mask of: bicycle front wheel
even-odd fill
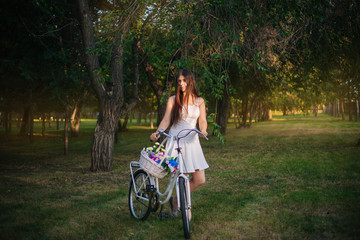
[[[180,208],[182,216],[182,220],[184,229],[184,237],[187,239],[191,238],[190,237],[190,223],[188,210],[189,210],[187,194],[186,195],[186,190],[185,179],[182,177],[180,177],[179,180],[179,186],[180,204]]]
[[[134,174],[134,183],[131,178],[129,190],[129,196],[128,200],[129,208],[131,215],[135,218],[140,220],[144,220],[149,216],[151,209],[151,201],[149,193],[146,190],[146,185],[150,185],[149,175],[143,170],[137,170]]]

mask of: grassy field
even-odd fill
[[[324,115],[318,117],[297,115],[286,117],[275,116],[273,121],[253,124],[252,128],[236,129],[231,124],[225,137],[228,144],[222,145],[214,136],[207,142],[202,139],[202,146],[210,167],[206,172],[207,183],[192,194],[193,206],[193,218],[191,224],[192,239],[359,239],[360,232],[360,147],[356,146],[360,137],[360,123],[349,122]],[[148,138],[152,130],[146,126],[142,127],[131,126],[128,132],[120,133],[119,142],[115,147],[113,172],[93,173],[88,170],[90,165],[90,151],[94,121],[84,121],[81,126],[81,137],[70,139],[68,156],[64,156],[61,132],[48,129],[45,137],[35,134],[35,143],[31,144],[26,140],[13,135],[7,138],[1,131],[0,140],[0,221],[1,239],[183,239],[181,219],[171,219],[160,220],[156,213],[152,213],[147,221],[140,222],[131,218],[128,208],[129,162],[138,159],[140,150],[150,144]],[[165,212],[170,209],[166,205]]]

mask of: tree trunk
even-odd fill
[[[103,107],[99,114],[97,123],[94,134],[93,141],[91,159],[91,171],[99,171],[97,170],[106,171],[110,171],[112,168],[112,163],[113,153],[114,147],[115,133],[117,129],[118,119],[120,118],[120,114],[116,115],[112,112],[114,103],[105,100]]]
[[[262,121],[262,103],[260,100],[259,104],[258,113],[258,122]]]
[[[239,108],[239,100],[236,100],[236,112],[237,118],[238,126],[241,127],[241,114]]]
[[[121,132],[127,131],[127,125],[129,117],[129,114],[126,114],[125,116],[124,123],[121,123],[121,119],[120,118],[118,123],[119,125],[118,127],[118,131]]]
[[[28,105],[24,106],[24,111],[23,118],[19,134],[21,136],[25,136],[27,134],[27,130],[29,126],[28,127],[29,119],[30,107],[31,106]]]
[[[45,113],[42,113],[41,117],[42,115],[42,136],[45,136],[45,126],[46,118]]]
[[[69,119],[68,115],[69,109],[68,105],[66,105],[65,113],[65,117],[64,132],[64,155],[67,155],[68,153],[68,144],[69,140],[68,135],[68,131]]]
[[[259,101],[256,101],[254,106],[253,109],[254,107],[253,112],[253,117],[255,124],[257,121],[257,117],[258,111],[257,111],[259,103]]]
[[[318,107],[316,104],[313,109],[314,116],[317,117],[318,117]]]
[[[271,121],[272,121],[272,112],[270,107],[269,106],[268,113],[268,120]]]
[[[12,115],[11,111],[9,111],[8,116],[8,131],[11,132],[12,128]]]
[[[360,101],[356,100],[356,122],[359,122],[359,102]]]
[[[164,103],[161,103],[161,101],[159,98],[158,100],[157,103],[158,101],[157,117],[157,125],[159,125],[165,114],[166,110],[166,106],[167,104],[165,100]]]
[[[246,125],[248,113],[248,95],[245,95],[242,100],[242,121],[241,125],[244,126]]]
[[[250,105],[249,124],[250,127],[252,124],[252,122],[254,114],[254,108],[256,99],[255,95],[251,100]]]
[[[60,124],[59,117],[60,119],[59,114],[59,113],[56,113],[56,129],[59,130],[60,128]]]
[[[70,125],[71,133],[71,137],[78,137],[79,135],[79,130],[81,119],[81,111],[82,107],[80,103],[76,103],[72,112],[70,119]]]
[[[237,122],[237,118],[236,105],[236,101],[237,101],[235,98],[235,104],[231,104],[231,106],[233,114],[235,128],[238,128]]]
[[[17,124],[17,128],[20,128],[21,126],[21,114],[18,114]]]
[[[5,128],[4,120],[5,114],[4,112],[0,112],[0,126],[1,126]]]
[[[268,119],[268,108],[266,104],[263,108],[263,110],[262,117],[263,121],[267,121]]]
[[[351,90],[350,83],[348,83],[348,107],[349,111],[348,109],[349,117],[349,121],[353,121],[352,116],[353,118],[352,113],[352,107],[351,94]]]
[[[333,105],[334,111],[334,115],[332,116],[337,117],[339,116],[339,102],[334,102],[334,107]]]
[[[48,116],[47,121],[48,119],[48,127],[51,128],[52,128],[52,120],[51,113],[47,114]]]
[[[34,119],[32,106],[33,102],[32,99],[33,101],[32,95],[33,97],[32,93],[32,89],[30,89],[29,94],[29,111],[28,118],[29,134],[29,139],[30,143],[33,143],[33,129],[34,123],[33,119]]]
[[[325,107],[325,113],[330,115],[330,103],[328,103]]]
[[[5,129],[5,133],[7,136],[10,132],[10,122],[11,120],[9,118],[10,114],[8,110],[6,109],[4,113],[3,111],[4,116],[3,117],[3,124]]]
[[[340,89],[339,93],[340,97],[339,95],[340,104],[340,108],[342,119],[343,120],[345,120],[344,107],[344,102],[343,91],[343,87],[341,82],[340,85]]]
[[[229,93],[228,87],[228,83],[226,81],[223,94],[222,99],[218,100],[218,113],[216,116],[216,123],[221,127],[220,132],[221,134],[225,134],[226,132],[227,124],[229,116],[231,99]]]
[[[154,127],[153,119],[153,115],[154,115],[152,111],[151,110],[150,117],[150,128],[153,129]]]
[[[283,111],[282,109],[283,113],[283,116],[286,116],[287,114],[287,109],[285,105],[283,105]]]
[[[137,124],[138,126],[142,126],[142,120],[141,122],[142,118],[142,114],[140,110],[138,113],[137,122]]]
[[[251,127],[252,123],[254,113],[253,115],[253,103],[251,103],[250,107],[249,122],[249,127]]]
[[[353,118],[352,114],[353,116],[352,109],[352,103],[350,98],[349,101],[348,105],[349,111],[348,109],[349,113],[349,121],[353,121]]]
[[[267,104],[264,104],[262,116],[263,121],[267,121],[269,118],[268,112],[268,108]]]
[[[123,131],[127,131],[127,125],[129,117],[129,116],[127,113],[125,116],[124,122],[122,126]]]
[[[73,133],[74,136],[79,136],[79,130],[81,122],[81,111],[82,107],[80,106],[79,105],[79,109],[78,109],[76,117],[77,119]]]
[[[30,106],[29,119],[28,123],[29,127],[29,139],[30,143],[33,143],[33,136],[34,122],[34,118],[32,109]]]

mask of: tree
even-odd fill
[[[260,95],[265,96],[276,84],[270,80],[277,80],[269,76],[277,71],[280,65],[279,59],[289,47],[291,41],[295,41],[295,33],[299,27],[291,23],[295,17],[294,8],[288,8],[288,2],[284,3],[279,1],[271,4],[263,1],[251,1],[247,2],[241,1],[202,1],[193,4],[189,14],[194,18],[187,19],[191,39],[190,45],[194,55],[193,60],[204,69],[204,75],[209,87],[209,91],[216,100],[216,108],[217,122],[222,128],[222,132],[225,133],[230,106],[230,97],[235,93],[241,98],[243,122],[244,127],[249,111],[254,108],[255,101]],[[291,1],[291,5],[297,1]]]
[[[99,105],[99,115],[94,134],[91,157],[91,170],[96,171],[100,170],[104,171],[108,171],[112,169],[112,158],[114,143],[114,138],[116,133],[118,120],[125,112],[134,107],[138,99],[136,95],[137,91],[137,83],[134,83],[134,95],[129,102],[125,102],[124,95],[123,58],[127,35],[132,24],[142,10],[140,2],[125,2],[128,4],[120,4],[106,5],[107,9],[99,10],[99,14],[109,14],[113,21],[114,32],[107,31],[107,34],[111,34],[111,39],[103,39],[104,42],[108,40],[111,47],[110,63],[108,67],[112,73],[110,78],[105,80],[99,58],[96,51],[96,37],[93,24],[95,20],[88,4],[87,0],[77,0],[78,4],[83,38],[85,60],[91,83],[97,97]],[[120,10],[111,12],[115,6]]]
[[[300,32],[303,37],[301,40],[297,41],[294,47],[298,51],[292,51],[287,54],[287,59],[294,65],[296,70],[305,76],[311,74],[313,67],[319,71],[319,78],[323,83],[322,85],[326,87],[327,92],[324,93],[329,101],[327,105],[333,109],[329,112],[337,112],[340,108],[342,117],[345,121],[344,110],[344,106],[346,99],[350,107],[352,101],[356,100],[356,89],[360,87],[359,79],[360,33],[359,29],[360,19],[358,13],[360,9],[360,3],[357,1],[350,0],[346,1],[312,1],[304,5],[306,11],[302,11],[303,18],[306,23]],[[349,107],[349,115],[353,108]],[[334,103],[339,102],[339,107]],[[337,95],[334,100],[334,94]]]

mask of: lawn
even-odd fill
[[[360,138],[360,123],[348,122],[322,114],[317,118],[299,115],[286,117],[275,116],[273,121],[254,123],[251,128],[236,129],[230,123],[226,137],[226,145],[222,145],[214,136],[208,141],[202,140],[202,146],[210,167],[206,172],[207,183],[192,194],[193,211],[191,225],[192,239],[357,239],[360,233],[360,148],[357,144]],[[46,136],[35,135],[33,144],[17,136],[13,128],[14,134],[6,137],[1,128],[0,141],[0,213],[1,239],[183,239],[181,219],[159,219],[156,213],[152,213],[146,221],[138,221],[130,217],[128,205],[129,162],[138,159],[140,150],[149,144],[149,136],[152,131],[145,123],[142,127],[131,126],[129,131],[119,134],[119,142],[115,146],[113,172],[90,173],[90,149],[95,121],[84,121],[81,126],[80,137],[70,139],[68,156],[64,156],[61,130],[47,129]],[[164,211],[169,211],[169,207],[165,206]]]

